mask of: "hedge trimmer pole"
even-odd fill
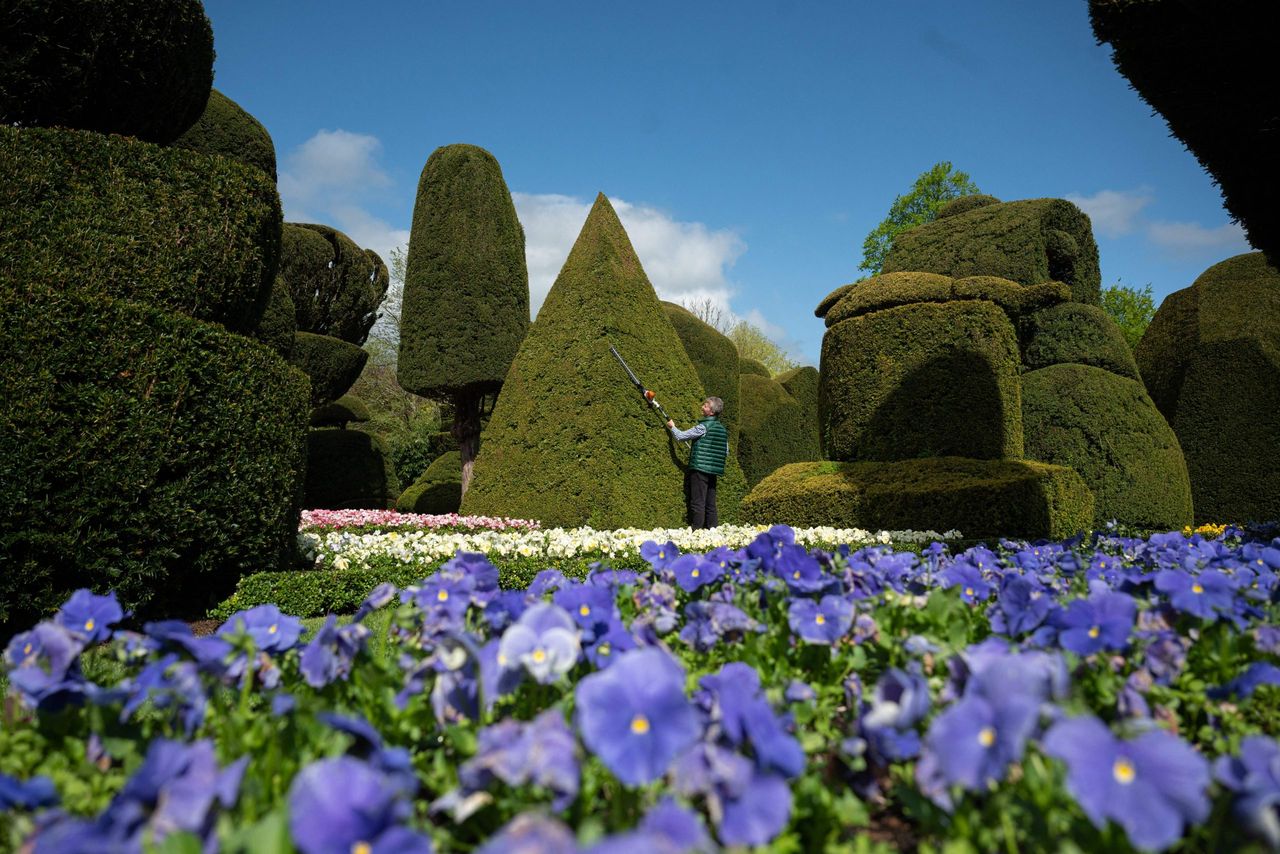
[[[639,379],[614,346],[610,345],[610,351],[621,365],[631,381],[640,392],[647,405],[655,409],[661,415],[664,425],[672,420],[657,400],[653,391],[645,388]]]

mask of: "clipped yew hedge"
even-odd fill
[[[727,430],[731,449],[736,447],[739,428],[739,358],[736,346],[729,338],[682,306],[664,301],[662,307],[680,339],[683,346],[698,375],[706,395],[720,397],[725,405],[720,418]]]
[[[336,400],[312,410],[310,417],[310,424],[314,427],[343,427],[352,422],[360,423],[369,421],[371,417],[371,412],[367,404],[357,396],[350,394],[345,394]]]
[[[782,373],[773,379],[800,405],[805,421],[812,431],[814,444],[811,446],[821,451],[821,433],[819,417],[819,397],[820,375],[818,370],[811,366],[801,366]]]
[[[461,483],[461,455],[457,450],[447,452],[436,458],[416,481],[404,490],[396,501],[396,509],[401,512],[435,515],[454,513],[459,510],[462,496]]]
[[[358,378],[368,359],[369,353],[361,347],[333,337],[302,332],[295,334],[289,362],[309,377],[311,385],[310,409],[314,409],[339,398],[349,390]]]
[[[293,350],[295,334],[297,330],[293,302],[282,278],[277,276],[271,289],[268,304],[256,328],[252,333],[252,337],[276,351],[282,358],[289,360]]]
[[[314,224],[284,223],[280,272],[294,305],[296,325],[299,331],[336,338],[358,346],[365,343],[389,287],[389,273],[381,258],[371,250],[363,249],[343,233],[326,225]]]
[[[974,276],[956,279],[936,274],[916,272],[899,272],[880,275],[864,281],[829,305],[823,315],[828,327],[848,318],[894,307],[924,302],[952,302],[968,300],[982,300],[996,304],[1013,318],[1070,300],[1070,289],[1061,282],[1045,282],[1037,285],[1027,286],[993,276]]]
[[[0,5],[0,125],[55,126],[126,135],[163,145],[177,138],[201,117],[211,90],[214,57],[212,28],[200,0],[8,0]]]
[[[1031,371],[1053,365],[1071,363],[1093,366],[1141,382],[1141,378],[1133,353],[1117,323],[1099,307],[1069,301],[1023,316],[1019,325],[1024,369]]]
[[[772,379],[744,373],[741,378],[742,421],[737,453],[749,489],[781,465],[794,462],[818,460],[821,455],[813,413],[791,396],[782,385]]]
[[[173,142],[174,147],[191,149],[202,153],[227,157],[260,168],[274,183],[277,178],[276,152],[272,138],[264,126],[238,104],[216,89],[212,89],[203,112],[195,123],[182,135]]]
[[[393,464],[383,439],[374,434],[356,430],[338,429],[311,430],[307,436],[307,475],[305,485],[305,506],[312,509],[388,509],[394,506],[399,487]]]
[[[187,150],[162,147],[121,137],[61,129],[17,129],[4,127],[0,129],[0,268],[14,278],[149,303],[247,333],[256,328],[267,306],[279,263],[281,212],[276,186],[259,170],[240,163]]]
[[[1062,539],[1091,528],[1094,516],[1092,495],[1079,474],[1069,468],[1027,461],[939,457],[891,462],[820,462],[798,463],[782,467],[758,484],[742,502],[745,522],[799,526],[827,525],[870,530],[958,530],[968,539],[1009,537]]]
[[[196,614],[228,595],[241,574],[281,567],[293,553],[298,514],[295,501],[304,463],[308,381],[265,346],[211,324],[131,302],[36,286],[5,273],[0,274],[0,479],[0,550],[6,566],[0,576],[0,623],[21,627],[49,614],[76,588],[111,589],[142,617]]]
[[[1072,468],[1081,475],[1095,497],[1093,528],[1103,528],[1111,519],[1136,528],[1158,530],[1180,529],[1192,522],[1192,497],[1186,462],[1176,435],[1152,402],[1141,382],[1096,367],[1079,364],[1059,364],[1024,373],[1022,392],[1023,420],[1027,458]]]
[[[771,378],[772,375],[768,367],[758,360],[742,356],[739,360],[739,371],[740,375],[750,375]]]

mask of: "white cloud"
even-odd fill
[[[1153,201],[1152,192],[1145,187],[1134,190],[1121,191],[1113,190],[1102,190],[1091,196],[1067,195],[1066,199],[1074,203],[1089,216],[1095,233],[1111,238],[1131,233],[1140,225],[1140,212]]]
[[[339,130],[321,130],[283,158],[278,181],[286,221],[315,222],[332,226],[345,233],[361,247],[372,249],[388,264],[390,249],[408,243],[409,230],[394,226],[369,211],[374,202],[386,198],[394,183],[378,162],[382,147],[377,137]]]
[[[747,247],[732,230],[713,230],[699,222],[681,222],[653,207],[610,199],[657,294],[664,300],[687,303],[707,299],[730,315],[729,303],[734,291],[727,272]],[[566,195],[513,193],[513,199],[526,236],[526,253],[530,283],[531,310],[536,314],[564,263],[591,208],[591,203]]]
[[[1228,223],[1215,228],[1207,228],[1196,223],[1154,221],[1147,227],[1147,235],[1153,243],[1180,252],[1194,252],[1211,249],[1241,253],[1250,251],[1250,247],[1242,227],[1236,223]]]

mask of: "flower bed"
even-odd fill
[[[390,510],[304,510],[301,515],[299,531],[347,529],[366,530],[394,528],[437,530],[533,530],[541,527],[538,521],[482,516],[461,516],[457,514],[408,514]]]
[[[138,850],[144,840],[174,851],[210,846],[253,851],[403,850],[679,851],[767,843],[781,850],[891,850],[893,845],[998,850],[1235,849],[1257,841],[1276,846],[1280,798],[1280,727],[1280,542],[1162,534],[1147,538],[973,548],[953,557],[939,544],[916,554],[874,545],[830,553],[796,544],[794,532],[778,526],[743,545],[689,553],[670,540],[645,542],[643,570],[599,569],[580,582],[548,569],[523,590],[501,589],[496,568],[481,555],[461,553],[417,585],[376,587],[349,624],[330,619],[308,638],[297,620],[264,605],[233,615],[214,637],[194,638],[182,623],[152,623],[138,633],[111,629],[123,617],[111,598],[77,593],[54,619],[14,638],[5,653],[11,689],[19,698],[0,734],[0,846],[35,840],[37,850]],[[385,625],[390,654],[369,654],[370,625]],[[124,669],[123,679],[103,679],[108,663]]]

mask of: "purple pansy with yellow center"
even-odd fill
[[[539,684],[550,684],[566,674],[578,661],[580,654],[579,632],[573,619],[563,608],[546,602],[533,605],[521,615],[518,621],[504,632],[499,645],[498,660],[504,666],[521,664]]]
[[[836,643],[848,633],[853,621],[854,609],[852,603],[840,596],[826,595],[819,601],[806,598],[791,600],[788,610],[788,622],[793,633],[808,643],[831,645]]]
[[[82,640],[88,646],[107,640],[112,635],[111,626],[123,619],[124,613],[113,591],[104,596],[95,595],[83,587],[72,594],[56,615],[56,621]]]

